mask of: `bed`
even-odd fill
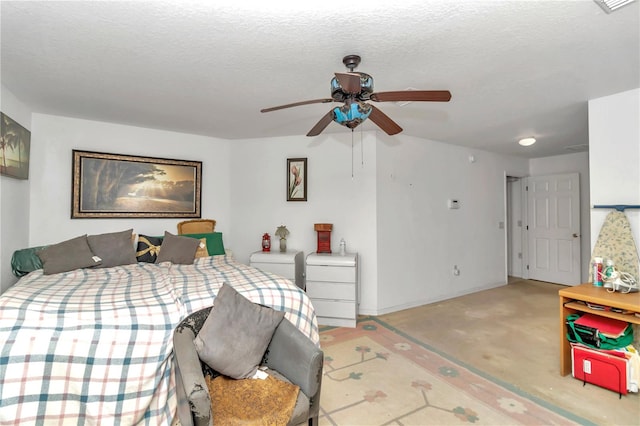
[[[211,305],[220,287],[225,281],[250,300],[285,312],[285,317],[318,345],[318,328],[314,310],[306,294],[288,280],[237,262],[230,255],[199,257],[191,264],[139,263],[99,269],[85,268],[45,276],[42,270],[36,270],[23,277],[0,297],[0,425],[47,424],[133,424],[170,425],[175,418],[177,402],[173,364],[172,332],[178,323],[190,313]]]

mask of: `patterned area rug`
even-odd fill
[[[468,366],[405,334],[374,317],[358,321],[357,329],[321,327],[321,345],[325,354],[324,372],[321,395],[320,425],[437,425],[460,424],[496,425],[556,425],[593,424],[587,420],[524,393],[513,386],[499,381]]]

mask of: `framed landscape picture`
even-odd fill
[[[5,114],[0,112],[0,174],[19,179],[28,179],[29,171],[30,145],[30,139],[31,133],[25,128]]]
[[[71,218],[201,218],[201,188],[202,162],[104,153],[73,150],[72,181],[72,209]]]
[[[307,158],[291,158],[287,160],[287,172],[288,176],[287,183],[287,201],[307,201]]]

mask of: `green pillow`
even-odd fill
[[[198,239],[205,238],[206,240],[207,249],[209,256],[220,255],[224,255],[225,253],[224,245],[223,244],[222,233],[218,232],[214,232],[212,233],[184,234],[182,236],[194,238]]]
[[[11,265],[13,274],[18,277],[21,277],[33,271],[43,268],[41,258],[35,253],[47,247],[48,246],[40,246],[18,250],[13,253],[11,260]]]

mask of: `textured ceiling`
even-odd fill
[[[405,129],[402,134],[530,158],[574,152],[566,147],[588,145],[587,100],[640,87],[640,14],[638,1],[609,15],[591,0],[499,1],[335,1],[152,1],[108,2],[1,1],[1,82],[34,111],[233,139],[303,135],[335,104],[314,104],[262,114],[260,108],[330,96],[329,82],[335,72],[345,72],[341,57],[356,53],[363,58],[358,70],[372,74],[377,92],[410,88],[452,91],[450,103],[375,104]],[[534,135],[539,142],[530,148],[519,147],[517,139]],[[332,122],[320,137],[349,130]],[[369,120],[360,127],[364,130],[377,129]]]

